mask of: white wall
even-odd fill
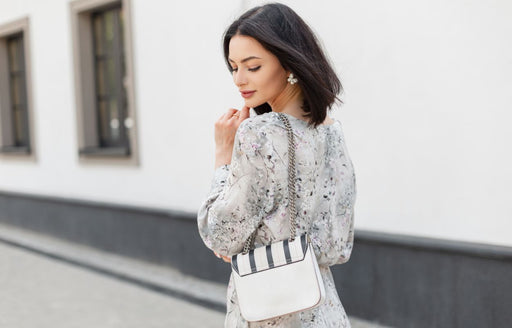
[[[19,2],[0,1],[0,24],[25,16],[30,16],[34,101],[36,146],[38,157],[37,163],[30,163],[0,159],[0,190],[20,192],[173,209],[195,211],[207,179],[212,179],[204,167],[213,146],[208,129],[213,126],[213,122],[224,108],[237,100],[237,95],[230,89],[231,83],[221,55],[220,37],[225,27],[235,16],[228,10],[242,6],[236,1],[226,2],[225,8],[212,1],[193,2],[185,1],[133,1],[133,18],[137,122],[141,167],[86,165],[78,163],[69,8],[69,1],[32,1]],[[213,168],[213,160],[207,169]]]
[[[317,31],[345,86],[344,105],[332,114],[343,122],[349,150],[356,169],[358,188],[356,228],[512,246],[512,191],[512,156],[509,152],[512,133],[510,128],[512,97],[512,3],[506,0],[496,1],[455,0],[451,1],[296,1],[286,1]],[[136,95],[141,166],[136,168],[82,165],[77,162],[75,116],[68,1],[0,1],[0,23],[29,14],[31,19],[35,127],[38,161],[34,164],[0,160],[0,189],[179,210],[194,212],[209,189],[214,163],[213,123],[228,107],[238,107],[242,104],[223,62],[221,48],[221,33],[241,11],[262,1],[133,1]]]
[[[384,2],[372,1],[342,1],[335,10],[326,10],[329,0],[295,6],[311,23],[322,37],[342,77],[346,90],[346,104],[338,114],[345,124],[345,131],[358,179],[357,227],[381,231],[508,245],[512,245],[512,191],[512,156],[509,151],[512,139],[511,119],[512,91],[512,3],[508,1],[416,1],[397,0]]]

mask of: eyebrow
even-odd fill
[[[254,59],[261,59],[260,57],[254,56],[250,56],[241,60],[241,63],[243,63],[249,60]],[[229,61],[234,63],[234,61],[232,59],[228,58]]]

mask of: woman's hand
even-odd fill
[[[215,169],[226,164],[230,164],[231,160],[234,143],[235,134],[241,122],[250,116],[249,107],[245,106],[239,112],[237,109],[231,108],[215,122],[215,142],[216,146],[215,161]]]
[[[219,258],[221,258],[225,261],[223,262],[231,263],[231,258],[226,256],[223,256],[215,252],[213,253]]]

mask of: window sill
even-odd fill
[[[5,154],[25,155],[30,155],[30,147],[26,146],[0,146],[0,153]]]
[[[130,157],[130,149],[127,147],[85,147],[79,150],[79,156],[90,157]]]

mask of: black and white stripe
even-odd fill
[[[250,250],[248,254],[237,254],[232,257],[231,262],[233,270],[242,276],[255,273],[277,267],[287,264],[303,260],[308,248],[307,234],[304,234],[290,243],[287,239],[282,241],[276,242],[266,246],[263,246]]]

